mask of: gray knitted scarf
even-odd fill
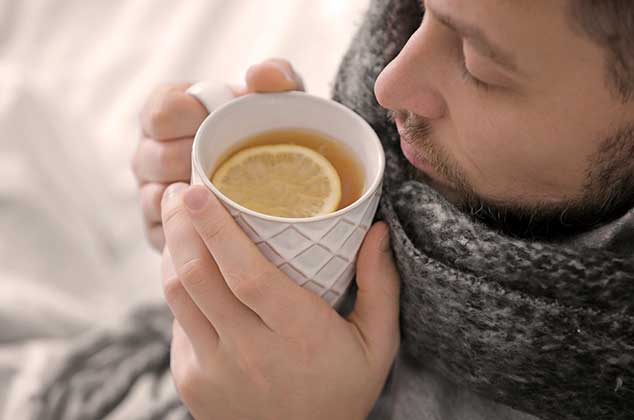
[[[430,366],[442,378],[483,398],[509,407],[500,418],[526,418],[519,411],[545,419],[634,420],[634,211],[592,232],[554,243],[527,241],[503,235],[463,214],[426,185],[411,179],[399,148],[398,135],[386,112],[377,105],[373,92],[374,80],[419,25],[422,14],[418,0],[373,0],[364,22],[342,64],[334,89],[334,98],[362,115],[382,138],[387,157],[387,169],[380,215],[391,227],[394,251],[402,281],[401,324],[403,338],[398,371],[393,371],[372,418],[418,419],[439,417],[413,411],[416,399],[425,399],[422,382],[411,381],[405,391],[410,397],[397,403],[389,396],[397,391],[390,385],[403,370],[411,377],[425,375]],[[94,345],[71,353],[42,388],[37,419],[101,419],[115,407],[141,372],[168,368],[169,316],[163,322],[149,329],[148,322],[133,323],[123,332],[94,338]],[[88,361],[104,350],[137,363],[109,363],[110,369],[94,368]],[[72,399],[90,402],[80,414],[69,417],[65,401]],[[166,418],[166,413],[183,409],[170,401],[148,418]],[[92,394],[88,395],[72,379],[91,376]],[[476,416],[475,412],[462,419],[486,418],[494,420],[493,415]]]

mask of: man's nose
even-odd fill
[[[406,110],[429,120],[441,119],[446,114],[446,103],[434,83],[434,57],[424,39],[424,30],[422,26],[409,40],[399,54],[380,74],[375,84],[375,95],[380,105],[385,108],[393,110]]]

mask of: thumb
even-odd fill
[[[246,86],[243,93],[262,93],[283,92],[297,90],[304,90],[304,85],[302,79],[297,75],[292,66],[288,61],[281,59],[270,59],[250,67],[247,72],[246,77]]]
[[[391,363],[396,353],[400,341],[399,322],[399,302],[400,286],[399,275],[395,266],[390,245],[390,235],[388,226],[383,222],[377,222],[369,231],[362,245],[357,262],[357,271],[356,280],[358,287],[357,297],[355,307],[348,320],[357,327],[364,339],[370,351],[382,355],[389,356],[389,363]]]

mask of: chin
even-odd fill
[[[466,197],[455,189],[443,182],[439,182],[424,172],[412,166],[410,168],[411,178],[417,181],[428,185],[440,194],[448,201],[458,207],[463,207],[466,200]]]

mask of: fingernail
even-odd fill
[[[209,200],[209,196],[210,192],[206,188],[202,187],[192,187],[184,194],[183,200],[186,206],[191,210],[200,210],[204,208]]]
[[[163,201],[169,200],[170,199],[178,194],[184,190],[188,185],[184,183],[175,183],[170,185],[166,188],[166,189],[163,195]]]

